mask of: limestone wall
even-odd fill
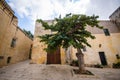
[[[20,61],[25,60],[29,58],[29,54],[32,43],[32,40],[25,35],[23,31],[19,28],[17,23],[18,23],[17,17],[14,14],[12,10],[7,7],[6,8],[6,4],[8,6],[4,0],[0,1],[0,67],[2,67],[2,66],[10,64],[19,62]],[[13,47],[11,47],[12,39],[15,38],[16,40],[15,46]],[[9,62],[8,60],[9,57]]]
[[[51,34],[53,33],[49,30],[44,30],[44,29],[41,24],[42,23],[36,22],[35,26],[35,30],[33,43],[32,52],[32,62],[35,63],[42,64],[46,64],[47,62],[47,52],[43,49],[47,47],[46,46],[43,42],[40,42],[40,39],[37,37],[45,34]],[[65,53],[64,49],[61,48],[60,51],[61,57],[60,55],[61,60],[61,64],[65,64]],[[47,21],[50,25],[52,21],[52,20],[48,21]]]
[[[115,34],[111,34],[111,36],[107,36],[107,37],[103,34],[95,34],[96,38],[96,39],[93,40],[89,39],[88,41],[91,45],[93,47],[89,48],[91,47],[86,47],[86,51],[84,52],[83,50],[85,60],[85,64],[90,64],[88,65],[97,64],[101,64],[99,53],[100,52],[104,52],[105,54],[108,65],[112,66],[113,63],[117,62],[116,54],[119,54],[120,56],[120,33],[113,33]],[[75,53],[77,52],[76,49],[73,48],[73,59],[76,59]],[[101,48],[100,46],[101,44]]]
[[[87,51],[83,51],[85,58],[85,64],[93,65],[94,64],[101,64],[99,53],[100,52],[104,52],[105,54],[105,55],[107,62],[108,65],[113,65],[111,64],[117,62],[116,54],[119,54],[120,56],[120,31],[116,25],[110,21],[106,20],[108,21],[103,20],[98,23],[102,26],[104,26],[104,29],[108,29],[108,30],[110,34],[109,36],[106,36],[103,30],[95,28],[91,28],[90,26],[86,26],[89,28],[87,28],[92,34],[96,36],[96,40],[95,38],[94,40],[88,39],[88,41],[91,45],[92,46],[91,48],[87,47],[86,48]],[[39,41],[40,41],[38,37],[36,36],[46,34],[51,34],[51,31],[48,31],[44,30],[44,29],[40,23],[36,22],[35,31],[35,37],[33,43],[32,59],[34,63],[46,63],[47,59],[47,54],[43,49],[46,47],[44,43],[40,43]],[[72,48],[69,48],[69,51],[67,51],[68,52],[70,53],[67,53],[67,57],[66,54],[66,52],[64,49],[61,48],[61,63],[63,64],[67,63],[65,62],[70,60],[66,60],[67,58],[69,59],[72,60],[77,59],[75,53],[77,52],[76,49]],[[68,58],[68,54],[69,55],[69,58]],[[50,22],[51,21],[47,22],[50,23]]]
[[[100,55],[99,57],[99,52],[104,52],[105,54],[105,55],[107,62],[108,65],[112,66],[112,64],[117,62],[116,54],[117,56],[117,54],[120,55],[120,31],[118,27],[113,23],[110,21],[100,21],[99,25],[100,24],[102,27],[103,25],[106,30],[107,28],[110,34],[109,36],[106,36],[103,30],[99,29],[99,30],[96,28],[86,28],[92,33],[93,33],[94,36],[95,34],[96,39],[93,40],[89,39],[88,40],[88,41],[91,45],[92,47],[91,48],[87,47],[86,46],[86,50],[85,52],[83,51],[85,58],[85,64],[91,64],[89,65],[96,64],[101,64]],[[75,53],[77,52],[76,49],[73,48],[72,52],[73,50],[72,56],[73,54],[73,59],[76,59]]]

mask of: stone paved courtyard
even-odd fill
[[[94,68],[85,68],[90,71],[94,74],[96,75],[94,76],[87,75],[89,76],[83,75],[76,75],[72,73],[72,69],[77,67],[72,67],[68,65],[53,65],[37,64],[29,64],[29,61],[26,61],[22,62],[8,66],[1,68],[0,69],[0,80],[120,80],[120,69],[102,68],[104,69]]]

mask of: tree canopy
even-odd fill
[[[51,24],[50,25],[46,22],[40,19],[37,20],[37,22],[40,22],[46,31],[47,30],[51,30],[51,31],[56,33],[51,34],[47,34],[40,36],[39,36],[41,40],[41,42],[46,42],[44,43],[48,45],[47,46],[46,50],[55,50],[59,47],[62,46],[63,48],[67,48],[72,45],[75,48],[83,48],[84,45],[86,45],[90,47],[92,46],[87,42],[87,38],[95,39],[95,36],[92,35],[91,32],[90,33],[87,29],[86,31],[86,27],[88,27],[87,25],[91,26],[92,27],[97,27],[101,29],[104,27],[98,25],[99,21],[97,20],[98,16],[92,15],[94,16],[88,16],[80,14],[67,14],[65,17],[61,18],[56,18],[54,22]]]

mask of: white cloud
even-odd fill
[[[34,31],[33,28],[35,26],[34,24],[36,19],[39,18],[44,20],[53,19],[56,17],[57,17],[61,14],[62,16],[66,16],[64,15],[70,13],[82,14],[86,14],[90,15],[95,14],[99,15],[101,19],[106,19],[106,16],[107,18],[119,5],[119,0],[108,0],[110,1],[106,0],[9,0],[9,3],[10,5],[16,13],[17,14],[18,14],[20,18],[25,18],[25,17],[29,18],[31,22],[30,23],[31,28],[32,32]],[[109,12],[109,15],[108,14]]]
[[[33,28],[34,26],[35,20],[38,18],[46,20],[50,19],[54,19],[54,18],[59,16],[61,14],[63,16],[65,16],[65,14],[72,13],[85,13],[87,9],[87,5],[89,4],[90,0],[9,0],[9,5],[13,8],[11,9],[15,10],[16,14],[20,15],[18,16],[22,18],[27,17],[31,20],[33,21],[31,21]]]
[[[61,14],[62,15],[64,15],[71,12],[72,13],[85,13],[86,11],[87,5],[88,5],[90,0],[77,0],[77,2],[68,0],[8,0],[10,1],[9,3],[11,7],[15,10],[16,10],[16,12],[21,18],[25,16],[30,17],[32,18],[30,19],[35,19],[35,16],[39,18],[45,19],[49,19],[53,18],[53,15],[56,14],[57,14],[57,16]]]
[[[86,13],[88,15],[93,15],[91,14],[99,15],[99,19],[103,20],[106,19],[108,20],[110,15],[120,6],[120,0],[91,0],[88,6]]]

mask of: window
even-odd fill
[[[11,43],[11,47],[15,47],[16,43],[16,39],[14,38],[13,38]]]
[[[83,50],[85,53],[86,49],[86,46],[83,46]]]
[[[103,29],[104,32],[106,36],[110,36],[110,34],[108,30],[109,29]]]

